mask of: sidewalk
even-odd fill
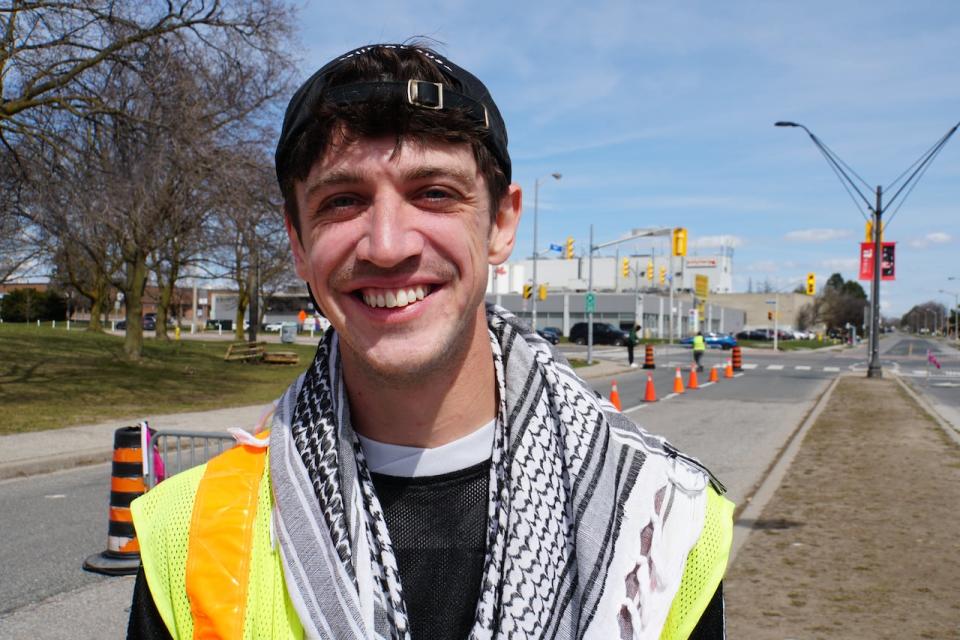
[[[13,477],[40,474],[87,464],[106,462],[112,458],[114,433],[117,428],[135,425],[140,419],[147,419],[152,429],[163,430],[222,431],[230,427],[252,428],[266,409],[266,404],[199,412],[191,412],[158,416],[145,415],[137,419],[113,420],[98,424],[0,436],[0,480]]]

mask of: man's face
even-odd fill
[[[512,249],[521,205],[520,189],[513,185],[505,199],[495,205],[496,215],[492,224],[488,191],[469,145],[406,142],[399,151],[393,138],[359,140],[332,146],[295,188],[299,211],[300,235],[287,223],[298,275],[310,284],[318,303],[339,334],[345,363],[384,379],[414,380],[460,359],[481,330],[486,333],[482,304],[487,282],[487,265],[505,262]]]

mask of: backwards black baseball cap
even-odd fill
[[[275,155],[275,163],[278,180],[282,183],[289,170],[290,157],[304,131],[315,117],[316,108],[321,102],[342,105],[363,102],[388,102],[400,100],[418,108],[429,110],[460,109],[487,133],[482,141],[491,153],[506,177],[507,182],[511,182],[511,163],[507,148],[507,132],[501,115],[488,90],[479,79],[435,52],[421,47],[396,44],[379,44],[362,47],[349,52],[328,63],[307,80],[296,92],[288,105]],[[419,79],[363,81],[331,87],[329,83],[332,76],[354,57],[362,55],[378,48],[407,49],[416,51],[432,61],[451,86]]]

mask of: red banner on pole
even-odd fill
[[[865,280],[869,281],[873,279],[874,267],[874,242],[860,242],[859,280]],[[891,281],[895,280],[895,242],[882,242],[881,259],[881,280]]]

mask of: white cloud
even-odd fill
[[[921,238],[915,238],[909,241],[908,243],[910,247],[920,249],[926,248],[929,244],[943,244],[951,242],[952,238],[950,235],[944,232],[933,232],[928,234]]]
[[[701,236],[691,239],[689,243],[690,248],[701,248],[738,247],[743,246],[744,239],[738,236],[732,235],[712,235],[710,236]]]
[[[798,242],[826,242],[845,238],[851,236],[851,231],[847,229],[814,228],[812,229],[797,230],[789,232],[784,236],[786,240]]]
[[[823,260],[820,262],[820,266],[826,269],[837,271],[853,271],[857,269],[859,265],[857,258],[832,258]]]

